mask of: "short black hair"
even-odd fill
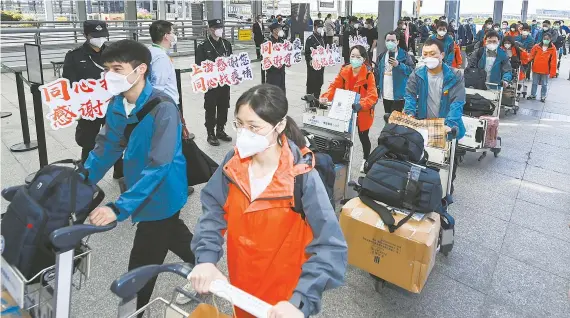
[[[444,53],[444,45],[442,41],[430,37],[430,38],[427,39],[423,45],[423,47],[434,45],[436,45],[441,53]]]
[[[386,39],[388,35],[395,35],[398,42],[400,39],[399,34],[397,32],[391,31],[389,32],[387,32],[384,38],[385,39]]]
[[[103,64],[112,62],[129,63],[134,69],[143,63],[147,65],[147,70],[144,77],[148,76],[151,62],[151,54],[148,48],[140,42],[128,39],[124,39],[113,43],[106,47],[102,54],[101,58]]]
[[[502,24],[507,24],[508,26],[508,21],[502,21]]]
[[[327,18],[331,18],[332,16],[333,15],[329,13],[328,15],[327,13]]]
[[[500,39],[500,37],[497,31],[491,30],[492,31],[488,31],[485,36],[486,39],[493,37],[497,37],[495,38]]]
[[[531,28],[528,23],[523,23],[522,26],[522,30],[529,30],[530,32]]]
[[[437,28],[441,27],[445,27],[447,30],[448,25],[447,22],[443,21],[439,21],[437,24]]]
[[[158,43],[162,41],[165,35],[170,33],[172,30],[172,23],[164,20],[157,20],[152,23],[149,28],[149,32],[153,43]]]
[[[551,25],[551,22],[549,20],[545,20],[541,23]]]

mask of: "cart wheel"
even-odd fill
[[[495,158],[497,158],[499,153],[500,153],[501,149],[502,148],[492,148],[491,150],[493,153]]]
[[[383,288],[385,287],[386,283],[386,281],[385,280],[378,277],[375,277],[374,286],[374,290],[378,293],[380,293]]]
[[[480,161],[484,158],[485,158],[487,154],[486,150],[485,153],[484,151],[478,159],[478,161]]]
[[[43,275],[43,282],[46,283],[52,281],[55,277],[55,269],[53,269],[46,271]]]

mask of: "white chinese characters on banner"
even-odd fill
[[[350,36],[349,39],[349,47],[351,47],[351,48],[356,45],[360,45],[366,48],[366,50],[369,50],[370,46],[368,43],[367,38],[359,35],[355,36]]]
[[[324,67],[329,66],[333,66],[342,63],[341,53],[337,45],[333,44],[332,46],[327,46],[326,50],[323,46],[319,46],[316,48],[311,48],[311,64],[314,70],[319,70]]]
[[[73,122],[81,118],[83,119],[92,120],[105,117],[108,104],[113,95],[108,92],[106,83],[104,79],[103,72],[100,79],[84,79],[71,84],[69,80],[64,78],[60,78],[52,82],[43,85],[39,87],[41,94],[43,104],[47,105],[50,110],[46,116],[54,130],[71,126]]]
[[[301,62],[302,58],[302,44],[300,39],[296,38],[293,43],[286,40],[282,43],[273,43],[269,40],[261,45],[261,53],[263,58],[262,65],[262,69],[266,70],[272,67],[276,67],[279,68],[285,66],[290,66]]]
[[[245,80],[253,80],[253,72],[251,66],[251,62],[247,52],[243,52],[238,54],[233,54],[226,57],[219,57],[214,61],[205,60],[201,62],[201,65],[193,64],[192,66],[191,81],[193,92],[197,93],[201,92],[204,93],[211,89],[219,86],[232,85],[237,85],[241,83]]]

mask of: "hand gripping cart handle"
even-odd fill
[[[75,225],[58,229],[52,232],[49,237],[56,251],[56,269],[55,280],[56,278],[54,297],[55,317],[60,318],[68,318],[70,315],[70,308],[73,268],[74,268],[74,258],[75,248],[81,243],[82,239],[92,234],[104,232],[111,230],[116,226],[116,221],[105,226],[98,226],[86,224]]]

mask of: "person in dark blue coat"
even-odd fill
[[[448,24],[443,21],[439,21],[437,25],[437,34],[432,35],[430,38],[432,39],[436,39],[442,42],[444,47],[444,52],[443,59],[444,63],[448,65],[448,66],[452,66],[453,61],[455,56],[454,45],[454,40],[452,36],[448,34]]]
[[[415,65],[410,55],[403,49],[398,47],[398,34],[392,31],[386,34],[385,39],[385,43],[387,50],[379,54],[377,61],[378,74],[379,74],[377,83],[378,95],[382,97],[385,113],[390,113],[393,111],[402,111],[404,106],[404,98],[405,90],[408,78],[415,68]]]

